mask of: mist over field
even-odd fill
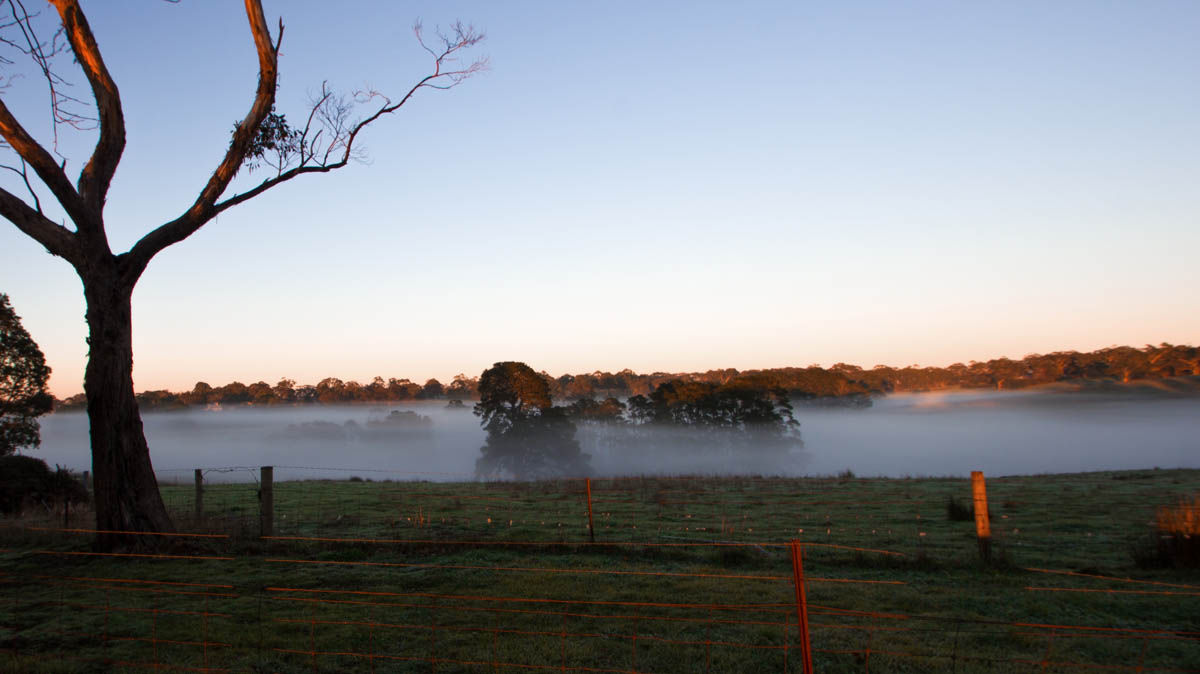
[[[696,434],[640,429],[637,433],[653,433],[633,448],[621,442],[622,432],[582,423],[577,436],[584,451],[590,453],[595,475],[667,473],[826,475],[849,469],[859,476],[964,475],[975,469],[992,475],[1149,468],[1200,467],[1200,397],[1145,397],[1082,393],[969,391],[946,393],[899,394],[876,399],[872,408],[855,409],[797,406],[796,411],[805,447],[791,452],[731,453],[718,443],[704,443]],[[469,406],[453,410],[441,402],[411,402],[390,405],[242,407],[217,411],[189,410],[144,414],[144,424],[159,479],[189,481],[195,468],[208,469],[207,480],[249,480],[248,471],[218,472],[212,469],[276,465],[276,479],[328,478],[474,480],[474,463],[486,438]],[[91,468],[86,413],[60,412],[42,419],[42,448],[26,453],[79,471]]]

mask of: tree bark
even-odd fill
[[[90,426],[98,535],[95,543],[100,550],[138,548],[152,546],[157,542],[154,536],[138,535],[132,532],[171,532],[173,527],[162,500],[153,468],[134,391],[133,378],[131,303],[132,285],[120,281],[116,264],[105,264],[81,274],[86,301],[90,351],[84,381]]]

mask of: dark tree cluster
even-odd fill
[[[8,296],[0,292],[0,456],[10,455],[19,448],[40,446],[40,428],[36,418],[51,411],[54,401],[47,391],[46,386],[51,370],[46,364],[43,353],[22,325],[10,304]]]
[[[1065,381],[1086,380],[1107,380],[1125,383],[1135,380],[1200,375],[1200,347],[1162,343],[1157,346],[1147,345],[1140,349],[1129,346],[1116,346],[1085,353],[1070,351],[1028,355],[1019,360],[1004,358],[966,364],[957,363],[944,368],[910,366],[905,368],[877,366],[869,370],[845,364],[837,364],[830,369],[872,392],[913,392],[952,388],[990,389],[1007,390]]]
[[[589,456],[583,453],[575,437],[576,429],[565,408],[553,405],[550,388],[545,378],[523,363],[510,361],[497,363],[482,374],[479,383],[480,400],[474,408],[486,433],[486,442],[476,463],[476,473],[482,476],[510,476],[519,479],[534,479],[561,476],[581,476],[590,472]]]
[[[781,388],[768,386],[751,378],[739,378],[725,384],[702,382],[674,381],[661,384],[648,396],[633,396],[628,402],[631,419],[638,424],[685,426],[704,430],[739,431],[754,439],[783,438],[791,434],[799,425],[795,420],[787,391]]]
[[[661,383],[648,395],[633,395],[624,402],[614,397],[601,400],[581,398],[564,407],[566,414],[586,431],[582,438],[590,450],[653,453],[665,447],[684,447],[698,454],[716,452],[759,457],[778,454],[803,445],[788,392],[760,378],[751,376],[732,379],[723,384],[677,379]]]
[[[2,456],[0,460],[0,514],[20,514],[27,508],[34,506],[50,509],[59,504],[80,504],[90,501],[86,486],[66,469],[58,466],[52,472],[44,460],[26,456]]]
[[[331,441],[344,442],[392,442],[404,438],[428,441],[434,424],[431,418],[412,411],[402,410],[391,410],[385,417],[373,416],[366,421],[365,425],[351,419],[341,423],[320,420],[288,425],[282,436],[291,441],[326,443]]]
[[[1162,343],[1143,347],[1117,346],[1086,353],[1070,351],[1028,355],[1019,360],[1000,358],[982,362],[958,363],[945,367],[897,367],[878,365],[870,369],[841,362],[825,369],[818,366],[750,370],[722,369],[696,373],[665,373],[639,374],[627,369],[617,373],[595,372],[590,374],[566,375],[551,380],[554,397],[562,399],[617,397],[623,399],[638,395],[649,395],[662,384],[677,380],[723,385],[738,381],[753,381],[755,386],[783,390],[797,403],[825,403],[851,405],[870,405],[870,395],[894,392],[915,392],[954,388],[1013,389],[1071,380],[1109,380],[1127,382],[1134,380],[1200,375],[1200,347]]]
[[[162,390],[145,391],[137,394],[138,406],[144,410],[167,410],[209,406],[305,404],[332,404],[374,402],[397,402],[413,400],[463,400],[476,398],[478,379],[459,374],[448,387],[436,379],[429,379],[423,385],[404,379],[375,377],[368,385],[331,377],[322,380],[315,385],[297,385],[294,380],[285,378],[273,385],[260,381],[248,385],[236,381],[217,388],[205,382],[197,382],[192,390],[178,393]],[[64,410],[83,409],[86,405],[86,396],[80,394],[58,402],[57,407]]]

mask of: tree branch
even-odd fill
[[[278,42],[272,42],[260,0],[245,0],[246,11],[259,59],[259,80],[254,100],[245,118],[238,124],[226,154],[190,208],[177,218],[160,226],[139,240],[123,258],[126,266],[122,275],[132,275],[131,281],[138,277],[155,254],[167,247],[185,239],[196,231],[215,215],[214,204],[231,182],[247,155],[259,126],[272,109],[277,83],[277,66]],[[280,42],[282,38],[282,23],[280,23]]]
[[[0,134],[19,156],[32,167],[37,175],[59,202],[77,227],[83,226],[90,219],[90,214],[61,167],[42,146],[37,143],[13,116],[4,102],[0,99]]]
[[[374,113],[355,123],[348,122],[353,106],[341,96],[334,96],[324,82],[319,96],[314,97],[303,131],[298,133],[290,156],[298,159],[298,165],[288,168],[272,165],[277,171],[277,175],[267,179],[250,189],[214,205],[213,215],[251,199],[280,184],[305,174],[330,172],[347,166],[356,156],[355,140],[366,127],[381,117],[395,112],[408,102],[421,88],[449,89],[487,68],[487,58],[480,58],[464,67],[453,67],[458,52],[476,45],[484,40],[485,35],[459,22],[453,25],[454,37],[438,34],[443,43],[441,51],[435,51],[427,45],[423,37],[421,23],[414,24],[414,33],[422,48],[434,57],[434,70],[411,87],[399,101],[394,102],[376,91],[360,92],[360,103],[382,97],[384,102]],[[323,128],[312,134],[313,120],[318,120]],[[323,143],[319,140],[322,133],[327,133],[329,139]],[[336,161],[330,162],[330,158],[339,156]]]
[[[7,0],[11,20],[0,25],[0,30],[14,27],[20,35],[19,40],[11,40],[0,36],[0,44],[10,47],[29,57],[44,78],[50,95],[50,105],[54,151],[57,156],[59,124],[65,124],[76,129],[91,129],[96,119],[71,109],[72,105],[92,106],[64,92],[71,85],[54,71],[52,62],[56,57],[70,49],[69,41],[60,41],[66,30],[61,25],[50,42],[43,41],[37,34],[32,20],[40,13],[29,13],[25,7],[23,0]],[[10,65],[13,61],[0,58],[0,63]],[[0,6],[5,5],[5,0],[0,0]]]
[[[41,206],[40,199],[29,180],[28,171],[28,164],[22,159],[20,169],[6,164],[0,166],[0,168],[12,171],[22,178],[22,180],[33,200],[33,207],[37,213],[44,215]]]
[[[77,0],[53,0],[75,56],[91,86],[99,118],[99,137],[92,155],[80,175],[78,182],[78,192],[85,206],[98,216],[102,211],[107,192],[125,147],[125,126],[119,92],[102,58],[94,36]],[[100,227],[100,218],[96,217],[93,223],[76,222],[79,227]]]
[[[0,187],[0,215],[13,223],[16,227],[42,245],[52,254],[63,258],[77,266],[81,259],[75,234],[50,220],[16,196]]]
[[[257,186],[214,205],[213,210],[215,215],[241,203],[245,202],[282,183],[302,175],[312,173],[324,173],[333,171],[348,165],[347,161],[343,160],[332,164],[309,165],[292,168],[264,181]]]
[[[489,68],[487,57],[481,57],[464,67],[456,68],[452,65],[458,63],[457,53],[480,43],[486,38],[485,34],[476,31],[474,27],[457,22],[453,25],[454,37],[449,37],[439,32],[438,37],[443,43],[443,49],[438,53],[425,43],[422,24],[418,21],[413,26],[414,35],[423,49],[434,56],[434,72],[421,79],[394,105],[388,98],[374,91],[362,92],[365,99],[383,98],[384,104],[373,114],[354,125],[345,137],[342,163],[347,162],[352,156],[354,140],[364,128],[382,116],[393,113],[406,104],[417,91],[426,87],[445,90],[456,86],[466,79]]]
[[[454,23],[452,36],[438,34],[442,44],[440,50],[431,49],[423,39],[421,24],[414,25],[414,32],[422,47],[434,57],[434,71],[420,80],[395,102],[375,91],[360,92],[356,97],[360,103],[382,98],[383,104],[366,118],[351,123],[352,103],[344,97],[332,95],[324,84],[312,103],[303,131],[291,131],[279,115],[269,143],[258,138],[259,128],[273,111],[278,43],[272,45],[259,0],[246,0],[247,11],[259,53],[260,67],[259,89],[250,113],[236,127],[229,151],[197,200],[184,214],[147,234],[122,258],[123,274],[128,282],[134,282],[155,254],[163,249],[188,237],[216,215],[301,175],[330,172],[342,168],[361,154],[354,144],[360,133],[379,118],[396,112],[422,88],[450,89],[488,66],[485,57],[459,67],[457,53],[481,42],[485,36],[470,26]],[[249,159],[257,159],[276,169],[276,174],[248,190],[218,202],[239,167]],[[313,132],[314,119],[322,127]],[[267,159],[267,152],[274,153],[274,159]]]

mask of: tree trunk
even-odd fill
[[[131,303],[132,287],[126,288],[120,281],[114,265],[102,265],[108,269],[93,270],[83,278],[89,330],[89,356],[84,383],[89,416],[93,462],[94,496],[98,530],[97,547],[104,550],[151,546],[158,542],[155,537],[121,532],[171,532],[173,527],[162,500],[152,465],[133,386]]]

